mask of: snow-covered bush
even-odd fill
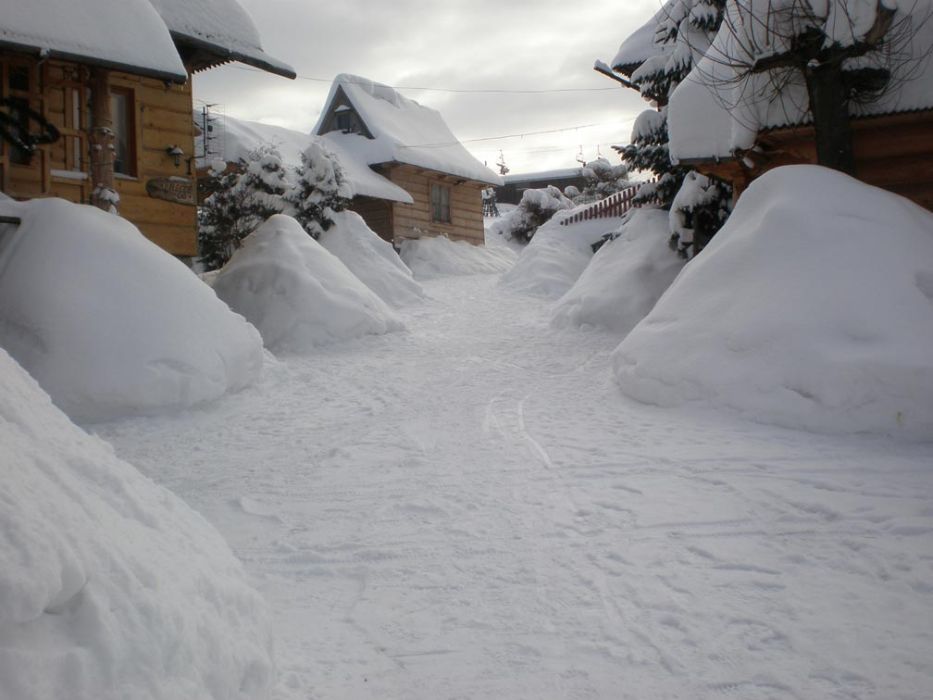
[[[182,697],[209,700],[256,700],[269,697],[274,678],[267,610],[259,595],[248,586],[242,567],[220,535],[185,503],[116,457],[111,446],[75,427],[6,352],[0,349],[0,437],[3,487],[0,499],[0,696],[5,700],[177,700]],[[84,231],[74,231],[72,236],[81,241]]]
[[[267,347],[275,351],[302,352],[319,346],[372,334],[380,334],[403,329],[403,325],[385,303],[367,287],[338,259],[307,234],[294,218],[276,214],[244,240],[241,246],[214,279],[213,286],[218,296],[257,327]]]
[[[610,242],[600,247],[576,282],[558,302],[555,308],[552,323],[555,327],[578,326],[595,326],[626,334],[649,312],[683,267],[684,261],[670,254],[666,239],[668,216],[663,210],[645,208],[632,210]]]
[[[198,239],[200,260],[206,270],[214,270],[222,266],[240,245],[241,241],[272,215],[289,212],[291,207],[285,198],[290,186],[281,156],[274,146],[267,145],[250,152],[246,160],[241,160],[236,172],[224,175],[217,181],[217,191],[206,200],[200,209]]]
[[[347,208],[353,195],[352,189],[344,174],[336,155],[325,148],[321,141],[314,141],[301,155],[301,163],[296,172],[296,181],[285,196],[292,209],[291,214],[313,238],[317,239],[332,226],[336,214]]]
[[[525,190],[518,206],[493,225],[493,230],[508,239],[521,243],[528,243],[534,236],[539,227],[550,220],[556,212],[573,208],[575,204],[563,194],[558,187],[551,186],[541,189],[531,189]]]
[[[451,276],[502,273],[515,264],[516,253],[504,245],[495,245],[477,246],[465,241],[451,241],[447,238],[438,236],[403,240],[400,255],[404,262],[412,271],[416,279],[428,279],[446,276]]]
[[[231,310],[183,264],[145,238],[131,223],[92,207],[50,198],[18,203],[4,202],[5,212],[21,217],[22,225],[0,236],[0,344],[32,374],[59,406],[76,420],[92,421],[194,406],[250,384],[262,371],[262,345],[257,331]]]
[[[628,177],[629,169],[627,165],[623,163],[612,165],[605,157],[600,157],[595,160],[585,164],[581,171],[585,181],[584,191],[572,200],[577,204],[598,201],[618,192],[629,186]]]
[[[731,210],[731,188],[722,181],[691,171],[686,174],[682,185],[671,205],[669,220],[669,226],[671,233],[670,246],[679,252],[682,257],[687,258],[694,249],[702,249],[727,220]]]
[[[390,306],[399,307],[414,303],[424,298],[424,291],[414,279],[412,273],[391,245],[376,234],[356,212],[344,211],[333,215],[333,225],[318,239],[321,245],[340,260],[365,285]]]
[[[927,438],[933,436],[933,255],[933,215],[905,199],[827,169],[814,166],[790,166],[772,170],[756,180],[743,195],[728,222],[699,257],[690,262],[647,317],[624,340],[613,356],[615,373],[623,392],[639,400],[666,406],[701,401],[728,407],[756,420],[792,427],[831,432],[882,432]]]

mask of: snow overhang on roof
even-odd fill
[[[529,183],[568,178],[583,177],[583,171],[582,167],[574,167],[572,168],[566,168],[526,173],[510,174],[502,177],[503,183],[507,185],[514,183],[530,182]]]
[[[667,11],[668,2],[643,25],[623,41],[610,65],[612,69],[629,76],[646,60],[660,52],[655,42],[655,36],[660,17]]]
[[[335,79],[321,115],[312,133],[320,134],[326,120],[331,111],[338,91],[342,91],[373,138],[354,134],[341,141],[342,145],[367,165],[406,164],[480,183],[498,185],[502,183],[501,178],[471,155],[452,133],[439,113],[399,94],[394,88],[358,76],[342,74]]]
[[[237,61],[293,80],[297,75],[292,67],[266,54],[262,48],[258,31],[249,15],[236,0],[149,0],[161,16],[183,56],[195,72],[229,61]]]
[[[165,24],[148,0],[30,0],[26,2],[4,3],[0,17],[0,47],[104,67],[173,82],[184,83],[187,79],[187,72]]]

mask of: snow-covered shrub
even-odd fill
[[[649,314],[624,340],[613,356],[615,374],[623,392],[639,400],[668,407],[698,400],[731,408],[755,420],[798,428],[834,432],[870,431],[930,438],[933,434],[933,256],[933,215],[907,200],[831,170],[813,166],[787,166],[765,173],[744,193],[730,219],[701,255],[690,262]]]
[[[508,239],[527,244],[534,236],[539,227],[551,219],[556,212],[573,208],[574,204],[557,187],[549,186],[542,189],[526,189],[518,206],[495,224],[495,231]]]
[[[292,208],[291,214],[313,238],[317,239],[332,226],[336,214],[347,208],[353,195],[352,189],[335,154],[325,148],[321,141],[314,141],[301,155],[301,164],[297,170],[295,184],[289,190],[285,197]]]
[[[584,191],[572,200],[577,204],[597,201],[605,198],[620,191],[629,185],[628,179],[629,167],[623,163],[612,165],[605,157],[600,157],[588,163],[582,168],[582,174],[585,180]]]
[[[404,240],[401,246],[400,257],[412,271],[416,279],[428,279],[446,276],[451,276],[501,273],[510,268],[515,262],[517,254],[505,245],[495,245],[477,246],[465,241],[451,241],[447,238],[438,236]]]
[[[244,240],[241,246],[215,278],[212,286],[219,297],[258,328],[267,347],[275,351],[296,352],[307,351],[315,347],[371,334],[380,334],[403,329],[403,325],[389,307],[353,274],[341,261],[305,232],[294,218],[276,214]]]
[[[333,214],[333,225],[318,239],[321,245],[344,263],[349,270],[384,301],[395,308],[414,303],[424,298],[424,291],[413,278],[412,272],[405,264],[392,246],[369,228],[360,215],[350,210]]]
[[[649,312],[683,267],[684,261],[670,254],[666,239],[668,216],[663,210],[645,208],[632,210],[611,241],[599,249],[576,282],[558,302],[555,308],[552,323],[555,327],[578,326],[595,326],[626,334]]]
[[[672,202],[669,219],[669,227],[671,232],[670,247],[678,252],[684,258],[689,257],[692,251],[702,249],[727,220],[731,210],[731,187],[719,180],[700,174],[695,171],[690,171],[686,175],[680,189]]]
[[[130,222],[92,207],[52,198],[4,204],[5,212],[21,217],[22,225],[0,237],[0,344],[30,372],[63,410],[77,420],[90,421],[183,408],[206,402],[248,385],[258,377],[262,367],[262,344],[257,331],[231,310],[183,264],[145,238]]]
[[[581,191],[576,186],[572,185],[568,185],[563,191],[564,196],[573,201],[577,201],[575,200],[582,195]]]
[[[111,446],[75,427],[7,353],[0,348],[0,436],[3,488],[0,497],[0,696],[5,700],[177,700],[182,697],[209,700],[256,700],[269,697],[274,680],[268,612],[262,599],[247,583],[242,567],[216,529],[179,499],[116,457]],[[83,230],[68,235],[81,242]]]
[[[247,159],[240,161],[236,172],[224,175],[217,181],[217,191],[206,200],[200,209],[198,239],[200,260],[206,270],[213,270],[222,266],[240,245],[241,241],[272,215],[289,212],[290,206],[284,197],[290,188],[285,167],[278,151],[273,145],[259,147],[249,153]]]

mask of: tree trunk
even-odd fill
[[[119,198],[114,188],[114,161],[115,155],[113,126],[108,71],[100,68],[93,68],[91,78],[91,101],[92,125],[89,136],[90,160],[90,172],[92,184],[91,204],[106,211],[115,211]]]
[[[853,139],[849,113],[849,102],[841,68],[841,62],[831,61],[805,70],[806,81],[815,131],[815,138],[818,164],[853,175],[855,174],[855,163],[853,149]]]

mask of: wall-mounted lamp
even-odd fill
[[[184,155],[184,151],[177,145],[174,145],[166,148],[166,153],[174,158],[174,163],[176,167],[180,166],[181,159]]]

